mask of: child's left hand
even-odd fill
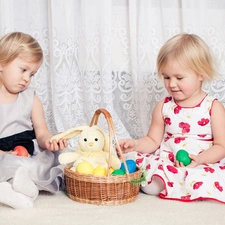
[[[200,165],[199,156],[197,155],[189,154],[190,159],[191,157],[191,163],[186,167],[190,168],[194,168],[199,165]]]
[[[190,154],[188,155],[191,160],[191,163],[190,164],[186,166],[188,168],[194,168],[200,164],[199,159],[200,158],[196,155]],[[181,167],[185,167],[183,164],[183,163],[176,160],[175,161],[175,166],[179,168]]]
[[[47,150],[53,151],[57,151],[62,150],[68,146],[68,144],[67,140],[62,140],[64,139],[60,140],[57,142],[54,140],[52,143],[48,140],[45,141],[45,146]]]

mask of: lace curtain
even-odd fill
[[[202,37],[210,47],[217,58],[219,76],[210,84],[206,84],[204,88],[211,94],[215,96],[225,104],[224,72],[225,68],[225,2],[221,0],[0,0],[0,35],[13,31],[21,31],[33,35],[40,43],[44,52],[44,63],[32,82],[36,88],[36,92],[43,103],[47,122],[50,129],[53,133],[64,131],[70,128],[82,125],[88,125],[96,109],[105,108],[111,113],[117,132],[118,138],[130,137],[137,138],[146,134],[150,124],[153,109],[156,103],[166,95],[165,89],[157,77],[155,64],[158,51],[162,45],[167,39],[180,32],[194,33]],[[99,123],[107,130],[107,125],[103,118]]]

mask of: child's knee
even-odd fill
[[[152,181],[151,183],[146,185],[143,187],[141,187],[141,190],[145,193],[151,195],[157,195],[162,191],[164,190],[164,184],[162,180],[160,180],[162,179],[158,177],[154,177],[153,176]]]

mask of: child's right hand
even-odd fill
[[[67,140],[63,139],[61,140],[58,141],[58,143],[55,139],[53,142],[50,142],[50,140],[46,140],[45,142],[45,146],[47,150],[53,151],[57,151],[62,150],[68,146],[68,144]]]
[[[120,143],[118,143],[123,153],[125,153],[135,151],[136,144],[136,140],[130,139],[123,139],[118,142]]]

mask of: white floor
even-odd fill
[[[164,200],[140,193],[136,201],[134,202],[123,205],[111,206],[102,206],[80,203],[74,201],[67,197],[66,193],[60,192],[57,194],[53,195],[45,193],[41,193],[35,203],[35,207],[33,209],[25,210],[15,210],[6,206],[0,205],[0,224],[3,225],[115,225],[194,225],[225,225],[225,204],[209,201],[203,201],[186,203],[168,200]]]

